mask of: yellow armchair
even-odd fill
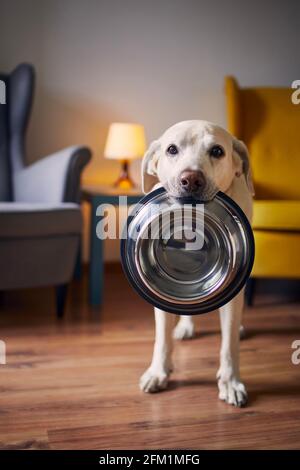
[[[228,131],[245,142],[249,150],[255,190],[253,225],[256,247],[256,255],[252,275],[252,279],[265,277],[270,278],[300,278],[300,147],[299,143],[300,133],[300,107],[291,102],[292,88],[240,88],[235,78],[231,77],[225,77],[225,91],[227,106]],[[252,304],[253,286],[252,280],[252,286],[248,291],[248,303]]]

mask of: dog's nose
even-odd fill
[[[180,178],[180,184],[181,188],[190,193],[199,191],[200,190],[205,186],[205,178],[202,171],[185,170],[181,175]]]

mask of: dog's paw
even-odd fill
[[[246,405],[248,397],[246,389],[243,383],[236,379],[232,378],[227,380],[222,380],[221,377],[218,381],[219,394],[219,398],[229,404],[233,405],[237,407],[242,407]]]
[[[170,373],[169,371],[160,370],[158,371],[154,369],[150,366],[144,373],[141,377],[139,385],[141,390],[147,393],[154,393],[166,389],[168,384],[168,380]]]
[[[184,323],[179,320],[179,321],[174,329],[173,334],[173,338],[177,340],[192,339],[195,335],[195,330],[194,325],[192,322],[188,323]]]

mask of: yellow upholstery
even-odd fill
[[[255,196],[253,224],[256,247],[256,255],[252,275],[256,277],[281,277],[300,278],[300,148],[299,144],[300,130],[300,106],[292,104],[291,99],[292,90],[288,88],[240,88],[236,80],[232,77],[225,77],[225,90],[227,105],[228,128],[231,133],[245,142],[249,149],[255,189]]]
[[[255,249],[256,249],[254,266],[252,272],[252,277],[285,278],[300,278],[300,237],[299,232],[267,231],[254,230],[255,238]]]
[[[296,201],[295,200],[289,201],[283,200],[255,200],[254,203],[253,220],[252,225],[254,229],[267,230],[300,231],[300,200]]]

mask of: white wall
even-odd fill
[[[102,153],[107,127],[111,121],[137,121],[144,124],[149,142],[167,127],[180,120],[198,118],[207,119],[226,125],[223,94],[223,77],[227,74],[234,74],[243,86],[264,85],[278,85],[289,86],[293,80],[299,78],[299,30],[300,2],[296,0],[248,0],[122,0],[0,0],[0,69],[9,70],[22,61],[33,62],[37,71],[37,90],[33,115],[30,127],[28,147],[28,160],[32,160],[70,144],[83,143],[91,147],[94,155],[93,162],[85,172],[85,181],[113,181],[118,173],[118,163],[103,160]],[[137,163],[134,174],[138,177]]]

